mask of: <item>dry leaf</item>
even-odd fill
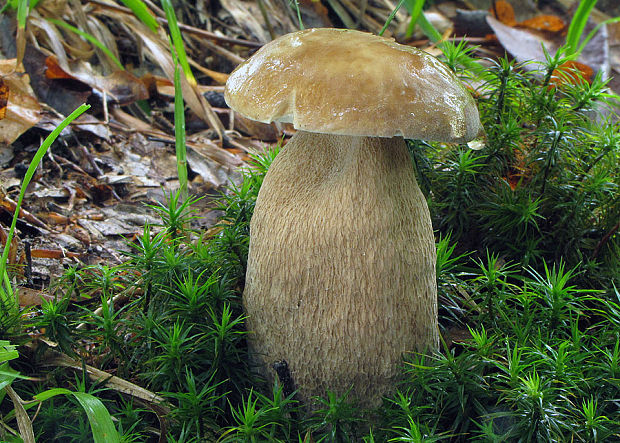
[[[274,123],[268,124],[248,119],[237,113],[234,114],[234,128],[259,140],[272,142],[278,140],[281,136],[277,130]]]
[[[166,74],[170,80],[174,79],[175,68],[170,53],[170,49],[167,41],[162,29],[160,29],[160,34],[155,34],[149,29],[135,19],[131,18],[132,22],[132,29],[137,37],[140,37],[146,48],[147,52]],[[181,74],[181,83],[184,100],[190,109],[200,118],[209,124],[217,133],[221,135],[224,129],[221,123],[213,111],[199,91],[197,86],[190,85],[185,76]],[[125,15],[119,17],[129,20]],[[115,15],[110,11],[111,16]]]
[[[560,33],[541,32],[525,28],[517,28],[508,26],[488,15],[486,22],[490,25],[502,46],[519,62],[535,62],[546,63],[546,57],[542,48],[543,44],[548,53],[553,56],[556,52],[565,42],[565,37]],[[608,34],[605,27],[602,27],[594,36],[585,47],[584,51],[580,55],[578,61],[585,64],[595,72],[602,72],[602,79],[608,79],[610,70]],[[540,69],[540,63],[524,63],[522,69],[529,70]],[[588,26],[594,27],[589,21]]]
[[[5,60],[0,60],[0,77],[2,77],[5,92],[4,95],[0,92],[0,100],[4,98],[7,101],[4,107],[0,102],[0,113],[4,113],[4,118],[0,119],[0,143],[11,144],[22,134],[36,124],[40,118],[40,106],[30,86],[30,79],[28,75],[21,73],[15,72],[15,59],[9,59]]]
[[[39,228],[44,229],[49,231],[51,229],[45,223],[28,211],[22,207],[20,207],[19,212],[19,219]],[[17,203],[10,198],[4,194],[0,200],[0,207],[9,212],[12,216],[17,209]]]
[[[9,89],[8,85],[4,80],[4,79],[0,77],[0,120],[5,119],[8,104],[9,96]]]
[[[506,25],[511,26],[516,25],[516,22],[514,10],[510,3],[504,0],[501,0],[494,2],[492,6],[489,11],[497,20]]]
[[[35,289],[24,287],[20,287],[18,293],[20,306],[30,306],[41,305],[42,301],[43,300],[51,301],[55,298],[53,296],[45,292]]]
[[[239,0],[221,0],[220,2],[222,6],[232,17],[235,22],[246,32],[261,42],[265,43],[271,40],[268,32],[266,32],[260,11],[254,2],[246,2]]]
[[[47,69],[46,64],[46,60],[48,56],[31,45],[26,46],[26,55],[24,60],[24,64],[26,71],[31,77],[30,83],[35,94],[39,101],[48,105],[60,114],[55,117],[60,117],[60,120],[54,118],[53,124],[43,128],[50,131],[53,130],[64,117],[72,112],[79,106],[87,101],[92,92],[91,88],[81,82],[67,79],[61,79],[57,80],[47,78],[46,73]],[[45,113],[43,113],[43,119],[45,119]],[[62,66],[59,60],[58,65]]]
[[[544,38],[527,29],[521,29],[508,26],[494,18],[487,15],[487,23],[490,25],[502,46],[519,62],[529,61],[533,60],[543,62],[545,61],[545,56],[542,47],[543,44],[550,54],[554,54],[562,43],[549,38]],[[535,64],[525,64],[523,69],[536,69],[539,67]]]
[[[322,4],[320,0],[301,0],[299,4],[305,15],[310,17],[304,19],[304,24],[309,27],[332,27],[333,25],[329,16],[329,10]]]
[[[95,117],[90,114],[83,114],[73,121],[72,126],[74,130],[84,131],[89,132],[104,140],[109,141],[111,134],[109,126]]]
[[[67,67],[63,67],[55,56],[51,56],[46,59],[46,77],[50,79],[73,79],[83,83],[98,91],[106,93],[108,97],[118,104],[125,105],[132,103],[138,100],[143,100],[149,97],[147,87],[141,82],[139,78],[127,71],[116,71],[109,75],[105,76],[96,74],[91,65],[83,61],[69,62]]]
[[[221,85],[225,84],[229,76],[229,74],[219,72],[203,67],[197,63],[190,59],[190,63],[197,69],[211,78],[217,83]]]
[[[203,139],[193,144],[191,136],[187,141],[188,155],[191,150],[195,150],[197,154],[227,167],[239,166],[242,162],[237,156],[231,154],[218,146],[214,141]],[[158,138],[171,144],[175,143],[174,137],[160,131],[148,124],[132,116],[117,108],[114,108],[111,113],[117,121],[136,131]],[[205,181],[209,181],[209,177],[205,177]]]
[[[41,0],[37,6],[37,10],[42,12],[46,17],[59,18],[66,12],[67,8],[67,0]]]
[[[563,84],[572,85],[588,83],[591,83],[594,73],[591,67],[583,63],[576,61],[567,61],[554,70],[550,82],[553,84],[559,86]]]
[[[65,258],[79,258],[81,254],[73,252],[66,251],[59,249],[31,249],[31,256],[34,258],[62,259]],[[21,293],[22,288],[19,292]]]
[[[556,16],[552,15],[539,15],[529,19],[521,22],[517,24],[518,27],[522,27],[540,31],[555,32],[559,32],[563,31],[566,26],[565,22],[560,18]]]
[[[165,399],[150,391],[132,383],[96,368],[88,365],[84,365],[82,361],[75,360],[65,354],[47,349],[41,361],[44,366],[51,366],[68,367],[80,371],[80,374],[84,369],[90,378],[101,383],[105,382],[107,388],[115,390],[141,400],[148,402],[166,412]]]
[[[45,64],[46,68],[45,73],[46,78],[51,79],[73,79],[73,77],[64,71],[59,65],[56,56],[50,56],[45,59]]]
[[[24,443],[35,443],[34,431],[33,430],[32,423],[29,416],[24,407],[25,403],[13,389],[10,384],[3,387],[5,391],[13,402],[15,417],[18,424],[19,433],[21,438]]]
[[[51,51],[57,58],[59,66],[68,66],[68,59],[65,49],[65,45],[63,37],[56,27],[46,20],[41,18],[34,9],[30,14],[28,21],[29,27],[29,33],[31,31],[39,46],[49,47]],[[26,54],[26,57],[24,61],[25,65],[31,54]],[[47,39],[46,45],[40,44],[45,41]]]

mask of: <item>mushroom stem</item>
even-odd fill
[[[324,394],[327,388],[341,395],[353,384],[353,397],[373,407],[393,384],[404,352],[438,348],[434,238],[427,203],[416,182],[413,166],[403,139],[320,134],[299,131],[281,151],[271,166],[260,190],[251,224],[250,247],[244,299],[253,357],[264,371],[276,361],[286,360],[302,398]]]

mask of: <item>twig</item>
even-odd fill
[[[83,144],[78,144],[79,148],[93,169],[93,171],[96,175],[96,177],[100,177],[104,175],[102,171],[98,166],[95,161],[94,157]]]
[[[25,220],[29,223],[39,228],[47,230],[51,230],[51,228],[45,223],[31,213],[26,210],[22,207],[19,211],[19,217],[23,220]],[[5,195],[0,203],[0,206],[12,214],[14,213],[17,208],[17,204],[11,199]]]
[[[236,65],[238,65],[245,61],[245,59],[232,52],[225,49],[217,45],[210,41],[203,41],[204,45],[211,49],[214,52],[226,58],[230,61]]]
[[[592,255],[592,259],[594,259],[599,255],[600,251],[602,248],[611,238],[620,228],[620,220],[598,243],[593,251]]]
[[[32,272],[32,256],[31,245],[30,241],[26,239],[24,242],[24,246],[26,262],[25,275],[28,287],[33,287]]]
[[[265,7],[263,0],[258,0],[258,5],[262,16],[268,30],[270,36],[272,40],[276,38],[276,35],[269,19],[269,16]]]

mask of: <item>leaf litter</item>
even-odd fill
[[[172,114],[174,64],[171,57],[164,12],[150,3],[151,12],[159,25],[148,27],[121,4],[99,1],[56,0],[44,2],[30,12],[26,29],[18,35],[14,18],[7,14],[0,15],[0,52],[5,58],[0,63],[0,133],[0,175],[6,198],[18,192],[21,171],[44,135],[78,105],[88,100],[94,110],[67,128],[46,157],[37,179],[27,192],[26,209],[51,225],[44,228],[21,215],[20,238],[32,237],[33,245],[45,250],[65,251],[63,261],[78,260],[85,264],[113,258],[107,251],[122,249],[124,240],[138,234],[145,222],[157,222],[142,203],[161,200],[165,191],[177,187]],[[238,171],[248,154],[279,141],[292,130],[288,125],[264,125],[233,114],[222,102],[222,86],[229,72],[257,48],[274,37],[298,29],[298,16],[288,1],[227,0],[216,7],[201,4],[187,6],[197,14],[185,12],[179,23],[190,55],[190,63],[200,78],[195,85],[182,76],[182,88],[188,114],[187,143],[192,192],[216,194],[239,178]],[[519,3],[496,0],[486,12],[473,1],[468,4],[483,14],[494,35],[483,38],[480,53],[500,55],[506,49],[516,60],[544,60],[543,43],[552,54],[562,43],[571,12],[563,2],[553,11],[525,10]],[[348,0],[299,1],[301,17],[308,26],[343,26],[339,22],[377,33],[397,3],[391,0],[373,0],[361,3]],[[590,42],[582,60],[571,65],[587,75],[602,69],[607,77],[618,70],[617,32],[609,39],[604,31]],[[430,8],[425,15],[441,25],[446,36],[458,29],[458,4],[448,1]],[[385,34],[402,40],[410,19],[405,7],[397,13]],[[25,46],[24,69],[17,73],[12,57],[21,43]],[[40,285],[49,284],[49,275],[39,275]],[[553,12],[565,7],[565,15],[560,17]],[[11,214],[2,203],[1,211]],[[413,43],[425,47],[424,40]],[[206,202],[202,212],[210,211]]]

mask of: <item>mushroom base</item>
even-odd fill
[[[243,303],[246,312],[252,358],[266,375],[273,379],[271,367],[275,361],[285,360],[302,400],[317,395],[325,396],[328,389],[340,395],[352,386],[350,397],[367,406],[376,406],[393,386],[400,371],[403,353],[438,348],[437,304],[435,272],[436,255],[434,239],[427,203],[416,182],[413,166],[403,138],[378,138],[317,134],[300,131],[284,147],[271,166],[261,187],[251,223],[250,246]]]

